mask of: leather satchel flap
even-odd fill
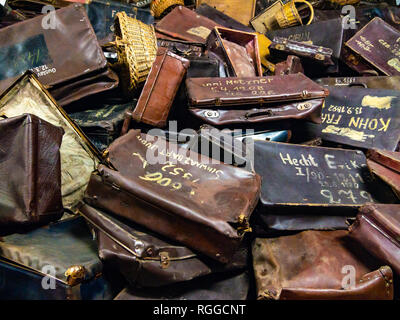
[[[301,210],[301,206],[320,206],[320,210],[335,206],[342,209],[334,211],[343,215],[345,207],[356,208],[369,202],[394,203],[398,202],[391,189],[382,182],[373,178],[367,168],[366,159],[361,151],[304,146],[283,143],[255,141],[255,153],[254,157],[255,169],[262,177],[261,204],[270,207],[292,207]]]
[[[167,48],[159,47],[156,59],[153,64],[151,70],[147,79],[136,107],[132,113],[133,119],[139,122],[143,122],[160,127],[164,127],[172,104],[178,89],[189,66],[189,60],[186,59],[172,53]]]
[[[57,10],[56,14],[52,15],[54,26],[49,24],[47,30],[41,25],[45,20],[42,15],[10,26],[0,30],[0,59],[4,65],[11,66],[0,71],[0,92],[4,91],[16,78],[28,69],[33,71],[44,85],[52,86],[105,67],[107,62],[97,40],[84,8],[81,4],[73,4],[67,7]]]
[[[380,18],[376,17],[358,32],[349,40],[345,43],[348,47],[367,61],[377,69],[389,76],[400,75],[400,60],[396,53],[398,49],[398,40],[400,36],[400,32]]]
[[[318,85],[304,75],[299,73],[299,74],[279,76],[242,78],[190,78],[186,80],[187,92],[190,106],[227,106],[263,104],[284,101],[299,101],[317,98],[323,98],[328,95],[328,90]]]
[[[203,16],[202,16],[187,8],[182,6],[178,6],[172,10],[172,11],[156,24],[156,30],[161,33],[163,33],[171,37],[183,40],[202,43],[204,44],[215,26],[219,26],[217,23]]]
[[[324,107],[321,114],[322,122],[318,135],[325,140],[361,148],[376,148],[394,151],[397,147],[400,140],[400,95],[399,91],[389,90],[371,89],[344,87],[329,87],[330,95],[326,98]]]

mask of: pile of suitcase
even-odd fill
[[[250,299],[398,299],[400,268],[400,9],[394,1],[324,0],[156,0],[150,1],[8,0],[0,4],[0,299],[114,299],[118,300],[175,299],[243,300]]]

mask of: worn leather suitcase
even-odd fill
[[[153,290],[140,289],[127,287],[120,292],[115,298],[114,300],[215,300],[246,300],[249,289],[249,277],[245,272],[237,275],[219,275],[212,277],[205,277],[186,283],[165,287],[158,288],[156,292]]]
[[[256,33],[251,33],[220,27],[215,27],[209,36],[206,44],[207,48],[207,52],[211,53],[220,59],[226,65],[227,75],[230,77],[245,77],[262,76],[261,63],[257,37]]]
[[[398,276],[400,273],[399,240],[400,212],[400,205],[378,205],[367,205],[361,208],[360,209],[355,222],[350,226],[349,231],[350,237],[351,237],[378,259],[391,266]]]
[[[388,184],[393,190],[400,200],[400,173],[393,170],[389,167],[385,166],[380,163],[370,159],[367,160],[368,167],[371,173],[375,175]]]
[[[398,57],[400,50],[399,45],[397,41],[400,36],[400,31],[391,26],[379,17],[373,19],[350,39],[346,42],[346,46],[350,48],[354,52],[359,55],[380,72],[388,76],[393,76],[400,75],[400,61]]]
[[[35,115],[48,122],[56,126],[62,127],[64,130],[60,151],[61,167],[61,186],[62,200],[64,208],[73,209],[82,198],[92,172],[101,160],[101,155],[97,149],[87,138],[81,130],[70,118],[66,113],[55,101],[32,72],[28,72],[22,76],[4,93],[0,97],[0,116],[13,117],[28,113]]]
[[[106,92],[118,87],[118,78],[114,72],[108,69],[107,62],[100,47],[84,8],[81,4],[74,4],[58,10],[55,16],[56,29],[46,29],[41,26],[43,17],[39,16],[8,27],[0,30],[0,62],[11,67],[3,68],[0,74],[0,93],[6,89],[23,73],[28,69],[32,70],[40,79],[41,83],[47,87],[57,101],[63,106],[92,95]],[[74,81],[80,81],[79,85],[74,85]],[[72,27],[64,29],[65,24]],[[63,90],[64,86],[68,87]]]
[[[400,173],[400,152],[393,152],[382,150],[372,149],[367,151],[367,158],[374,161],[379,163],[399,173]]]
[[[60,147],[64,130],[30,114],[25,114],[18,116],[0,120],[0,164],[0,174],[2,178],[0,182],[1,195],[0,200],[0,235],[9,234],[16,232],[21,232],[29,228],[35,227],[60,219],[63,213],[61,192]]]
[[[321,126],[317,129],[319,136],[324,140],[366,149],[371,148],[386,149],[384,150],[395,151],[400,140],[400,105],[399,92],[394,90],[372,89],[345,87],[329,87],[330,95],[326,98],[324,107],[321,114],[322,122]]]
[[[98,39],[101,45],[114,40],[114,17],[117,12],[124,11],[129,17],[137,19],[145,23],[150,25],[154,23],[154,17],[149,9],[144,9],[117,1],[101,0],[87,0],[84,5],[91,24]]]
[[[113,274],[113,282],[97,256],[97,247],[83,218],[79,217],[73,217],[49,225],[28,233],[3,237],[0,242],[0,299],[5,300],[106,300],[113,299],[122,288],[123,283]]]
[[[378,89],[397,90],[400,86],[400,76],[367,76],[363,77],[338,77],[322,78],[314,80],[316,82],[321,85],[325,86],[348,87],[354,87],[374,89]]]
[[[392,191],[383,182],[376,179],[369,173],[365,156],[361,151],[357,151],[334,148],[315,147],[275,142],[268,142],[254,141],[254,163],[255,171],[262,176],[262,184],[259,210],[261,214],[275,212],[280,214],[301,213],[307,209],[307,213],[319,215],[323,214],[348,215],[354,212],[361,206],[368,202],[389,203],[397,203],[398,201]]]
[[[124,104],[104,105],[97,109],[90,109],[83,111],[68,114],[71,118],[80,128],[97,149],[101,151],[105,149],[120,135],[126,112],[131,112],[134,108],[137,102],[135,101]]]
[[[257,238],[253,244],[253,262],[258,299],[267,300],[348,300],[393,300],[393,276],[391,268],[387,266],[383,266],[366,252],[362,250],[348,239],[348,232],[343,230],[337,231],[307,231],[291,236],[267,239]]]
[[[294,55],[300,57],[305,64],[312,64],[313,68],[318,68],[318,65],[323,66],[329,66],[334,65],[332,58],[333,51],[332,49],[314,45],[300,42],[281,37],[274,37],[269,47],[270,53],[276,57],[284,58],[286,59],[288,55]]]
[[[249,25],[249,21],[253,18],[255,11],[255,5],[256,1],[254,0],[243,1],[239,0],[196,0],[196,7],[198,7],[202,4],[207,4],[212,7],[214,7],[218,10],[233,18],[241,23],[245,25]]]
[[[294,119],[301,119],[319,123],[321,109],[325,96],[328,95],[328,90],[324,89],[302,74],[298,73],[293,75],[245,78],[190,78],[186,80],[189,110],[193,115],[212,125],[218,125],[258,123],[281,120]]]
[[[144,226],[155,232],[177,241],[214,259],[223,263],[229,262],[242,241],[244,234],[250,230],[247,222],[258,200],[260,184],[259,176],[241,169],[221,163],[188,151],[157,137],[146,135],[137,130],[132,130],[113,142],[108,150],[107,159],[114,169],[101,165],[93,175],[85,194],[85,201],[92,206],[106,210]]]
[[[167,239],[148,230],[124,219],[119,219],[105,212],[84,204],[79,209],[80,213],[94,230],[99,249],[99,256],[107,266],[121,273],[131,286],[140,287],[158,287],[181,282],[185,282],[196,278],[214,273],[219,273],[246,268],[247,261],[247,249],[243,246],[235,255],[232,263],[224,265],[214,261],[180,244]]]
[[[178,6],[156,24],[156,29],[158,32],[177,39],[205,44],[208,37],[214,27],[219,25],[217,23],[183,6]]]
[[[135,108],[130,117],[127,113],[121,134],[122,136],[129,130],[131,119],[161,128],[166,126],[169,113],[178,90],[183,80],[190,63],[190,61],[171,52],[166,48],[161,47],[158,50],[156,58],[153,64],[142,91]]]
[[[275,37],[283,37],[295,41],[303,42],[314,45],[332,49],[332,56],[335,63],[335,66],[330,67],[325,71],[329,73],[334,73],[338,72],[338,61],[341,55],[344,32],[342,21],[342,18],[335,18],[322,21],[317,21],[309,25],[305,25],[271,31],[266,34],[269,39],[273,39]],[[323,32],[323,30],[329,30],[329,32]]]

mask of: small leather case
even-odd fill
[[[164,127],[175,96],[190,64],[189,60],[172,53],[165,48],[162,47],[158,49],[157,55],[143,89],[136,106],[132,113],[132,118],[138,122],[142,122],[148,124],[158,127]],[[124,124],[125,129],[130,127]],[[127,117],[126,121],[130,121]]]
[[[400,44],[397,42],[400,37],[400,32],[377,16],[345,43],[353,52],[359,55],[369,63],[376,69],[388,76],[400,75]]]
[[[227,74],[231,77],[239,77],[262,76],[262,72],[260,55],[258,45],[257,35],[254,33],[239,31],[222,27],[215,27],[213,31],[207,39],[207,50],[215,55],[226,64]]]
[[[285,58],[289,55],[295,55],[302,58],[302,59],[312,61],[313,63],[317,63],[324,66],[334,65],[332,58],[333,49],[332,49],[314,45],[291,40],[281,37],[274,37],[269,47],[271,53]]]

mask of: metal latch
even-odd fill
[[[168,268],[170,264],[170,260],[169,255],[167,252],[160,252],[160,260],[161,268],[164,269]]]

